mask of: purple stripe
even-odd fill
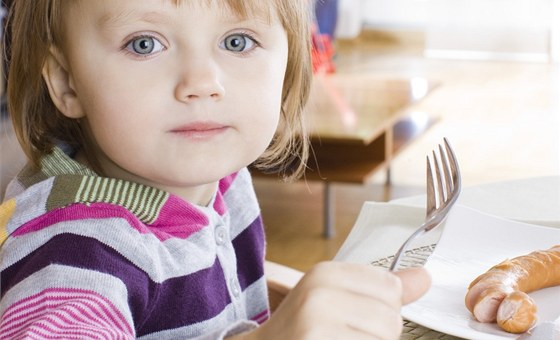
[[[259,215],[249,226],[232,241],[236,252],[237,262],[237,272],[241,288],[244,290],[249,286],[264,276],[265,238],[261,216]]]
[[[165,329],[177,328],[183,326],[189,325],[209,319],[219,314],[231,302],[223,274],[223,271],[217,259],[213,266],[207,269],[185,277],[167,280],[165,285],[161,285],[157,293],[159,297],[154,301],[153,308],[153,312],[142,325],[138,325],[138,336],[155,332]]]
[[[185,276],[169,279],[160,284],[153,282],[146,273],[137,267],[112,248],[95,239],[71,234],[62,234],[53,238],[35,251],[1,273],[2,294],[25,278],[51,264],[58,264],[93,270],[109,274],[118,278],[127,286],[129,304],[138,336],[162,330],[184,326],[210,319],[222,311],[230,302],[223,272],[218,260],[209,268]],[[252,268],[257,268],[257,264],[249,258]]]

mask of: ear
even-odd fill
[[[51,99],[60,112],[67,117],[75,119],[81,118],[85,116],[84,111],[75,91],[72,77],[64,57],[58,48],[51,46],[42,70],[42,75],[50,94]]]

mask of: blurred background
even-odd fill
[[[326,0],[316,2],[320,10],[336,8],[337,13],[332,42],[334,71],[331,76],[344,77],[370,75],[372,80],[423,79],[439,82],[439,86],[420,101],[405,108],[406,113],[424,115],[437,119],[435,123],[411,142],[390,161],[390,185],[386,185],[386,169],[379,170],[363,184],[332,182],[330,187],[335,235],[329,239],[323,237],[325,185],[319,181],[310,180],[287,184],[268,179],[255,178],[257,192],[260,198],[268,237],[268,259],[305,270],[318,261],[332,259],[355,222],[364,201],[384,201],[425,193],[425,157],[445,136],[451,141],[461,164],[464,186],[474,186],[486,183],[532,177],[560,175],[560,152],[559,23],[559,0]],[[319,26],[329,34],[333,16],[317,12]],[[377,93],[371,92],[369,100],[375,100]]]

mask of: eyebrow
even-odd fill
[[[98,24],[102,27],[120,27],[132,23],[140,21],[155,24],[169,23],[169,17],[157,11],[145,11],[134,9],[130,9],[115,13],[106,13],[100,17]],[[240,23],[254,20],[261,23],[261,24],[270,25],[270,16],[265,14],[247,17],[243,17],[229,9],[222,8],[223,11],[221,15],[224,22],[233,23]]]
[[[154,11],[144,12],[136,10],[126,10],[128,11],[123,11],[117,14],[109,13],[105,14],[100,18],[99,23],[102,26],[117,27],[125,25],[132,22],[136,22],[141,21],[150,23],[155,24],[159,24],[164,23],[169,21],[167,17],[158,12]]]

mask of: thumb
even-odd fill
[[[402,285],[402,301],[403,305],[410,303],[418,299],[427,292],[431,284],[431,278],[428,272],[423,268],[411,268],[400,271],[393,273],[401,279]]]

